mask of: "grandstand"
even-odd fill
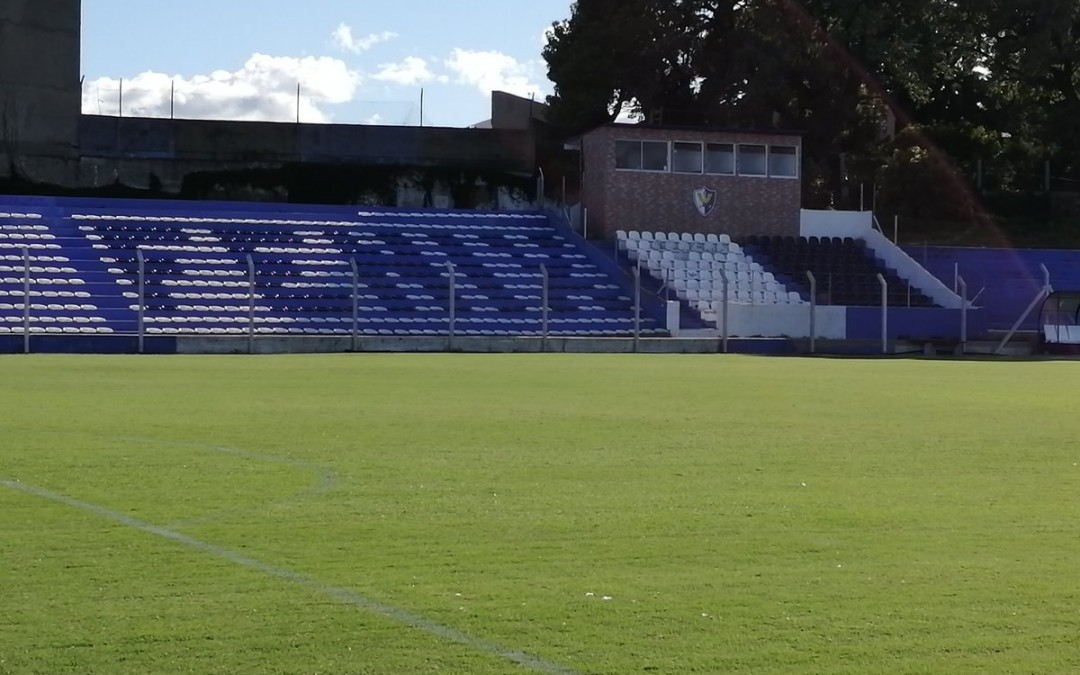
[[[500,213],[309,207],[286,210],[248,205],[190,205],[162,202],[102,202],[83,200],[35,204],[31,202],[0,213],[0,248],[4,260],[0,285],[0,333],[47,335],[227,336],[231,335],[392,336],[604,336],[655,335],[663,332],[654,312],[635,314],[628,280],[613,273],[546,215],[530,212]],[[29,284],[30,304],[22,302]],[[546,292],[549,312],[542,311]]]
[[[7,58],[0,70],[0,104],[21,113],[0,129],[0,179],[31,194],[136,192],[155,200],[0,198],[0,351],[276,351],[396,349],[538,349],[639,350],[678,351],[804,351],[821,339],[834,351],[905,351],[935,343],[944,349],[979,350],[1015,327],[1038,334],[1038,300],[1049,293],[1041,264],[1059,291],[1077,288],[1073,253],[899,248],[875,227],[873,214],[802,210],[802,136],[796,131],[606,124],[557,144],[543,105],[496,91],[490,122],[472,130],[125,118],[81,115],[76,84],[79,70],[79,2],[64,0],[51,7],[20,0],[1,11]],[[30,48],[44,40],[55,58],[43,63]],[[547,176],[551,165],[579,167],[578,175]]]
[[[538,211],[473,211],[122,200],[9,198],[0,205],[0,343],[5,351],[183,351],[252,350],[258,337],[261,351],[372,349],[448,349],[453,338],[481,340],[468,347],[484,350],[525,348],[492,345],[492,339],[581,339],[590,350],[623,349],[617,339],[686,337],[699,340],[690,349],[715,349],[721,335],[745,339],[742,349],[762,351],[761,340],[795,348],[790,341],[812,337],[852,342],[879,340],[882,308],[866,285],[873,274],[888,278],[887,316],[894,320],[888,340],[935,340],[958,330],[959,298],[940,283],[928,284],[916,272],[928,273],[868,227],[861,237],[825,238],[814,234],[813,212],[805,213],[806,238],[746,237],[741,244],[725,234],[620,231],[615,256],[579,236],[562,218]],[[813,262],[807,267],[829,282],[812,295],[792,267]],[[422,345],[387,344],[384,339],[429,339]],[[300,337],[337,339],[324,344],[288,342]],[[658,350],[687,348],[675,341]],[[595,340],[616,339],[605,348]],[[981,324],[972,319],[972,336]],[[633,284],[638,269],[643,283]]]

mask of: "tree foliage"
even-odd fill
[[[939,153],[964,175],[973,176],[979,159],[998,167],[998,183],[1005,189],[1019,186],[1041,159],[1053,160],[1056,172],[1080,179],[1080,0],[894,0],[888,3],[859,0],[576,0],[569,18],[555,24],[544,54],[555,89],[552,118],[568,132],[577,133],[628,112],[655,123],[803,130],[808,189],[836,194],[845,180],[875,181],[910,176],[917,165],[940,165],[940,161],[912,163],[910,158]],[[901,140],[882,138],[882,122],[892,113],[906,132]],[[885,192],[904,202],[904,186],[892,185]],[[837,157],[845,156],[843,176]]]

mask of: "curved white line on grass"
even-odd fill
[[[500,657],[534,671],[551,675],[577,675],[576,672],[526,653],[504,647],[495,643],[473,637],[447,626],[410,612],[372,600],[346,588],[327,585],[297,572],[277,566],[136,518],[87,502],[17,481],[0,479],[1,486],[61,504],[114,521],[139,531],[157,536],[223,559],[252,570],[298,585],[361,609],[487,654]]]
[[[118,441],[148,445],[167,446],[219,453],[239,458],[301,469],[317,474],[317,479],[310,487],[287,498],[269,501],[256,506],[218,511],[181,521],[171,523],[166,527],[185,528],[216,521],[228,516],[251,511],[261,508],[267,508],[295,503],[328,493],[337,485],[338,477],[334,470],[321,465],[300,460],[258,453],[220,446],[174,441],[163,442],[151,439],[129,438],[117,438]]]

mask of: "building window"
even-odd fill
[[[785,146],[770,146],[768,162],[769,166],[769,176],[778,177],[794,178],[798,176],[797,148]]]
[[[620,140],[615,142],[616,169],[623,170],[658,171],[669,171],[669,150],[667,141],[630,141]]]
[[[668,143],[664,142],[642,141],[642,169],[648,171],[669,171]]]
[[[632,141],[616,141],[615,145],[616,157],[616,168],[624,170],[641,170],[641,146],[640,142]]]
[[[701,174],[703,169],[703,153],[701,143],[679,142],[674,142],[673,146],[672,163],[673,171],[677,173],[682,173]]]
[[[768,174],[766,145],[740,145],[738,149],[738,171],[739,175],[748,176],[767,176]]]
[[[711,143],[707,145],[705,160],[705,172],[709,174],[732,175],[735,173],[735,156],[733,144],[713,144]]]

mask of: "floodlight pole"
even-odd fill
[[[352,319],[351,342],[351,351],[356,353],[358,342],[359,302],[359,274],[357,262],[355,258],[350,258],[350,264],[352,279]]]
[[[252,255],[249,253],[246,257],[248,272],[249,298],[248,317],[248,333],[247,350],[248,354],[254,353],[255,321],[255,268]]]
[[[882,274],[878,272],[877,278],[881,286],[882,328],[882,354],[888,354],[888,286],[887,282]]]
[[[549,329],[549,273],[545,264],[541,264],[540,269],[542,278],[541,337],[541,352],[547,352],[547,341]]]
[[[145,257],[142,249],[137,249],[136,253],[138,268],[138,354],[145,354]]]
[[[816,278],[812,272],[808,270],[806,274],[810,284],[810,354],[816,354],[816,316],[817,294],[817,285]]]
[[[22,251],[23,255],[24,273],[23,284],[24,288],[23,317],[24,339],[24,354],[30,354],[30,320],[31,298],[30,259],[30,251],[29,247],[23,247]]]

